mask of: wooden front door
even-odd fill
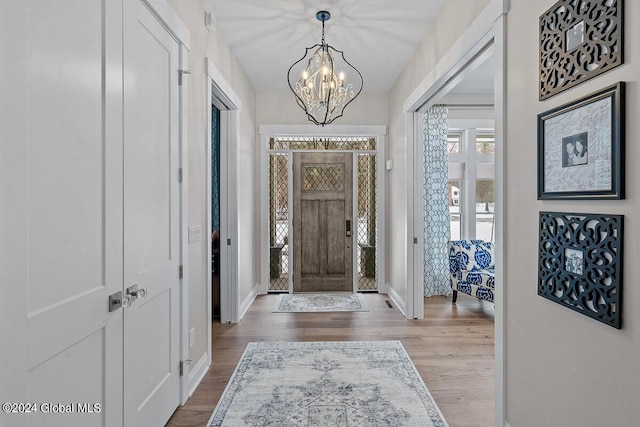
[[[352,246],[352,153],[295,153],[293,177],[294,183],[294,215],[293,219],[294,231],[294,267],[293,288],[295,292],[353,291],[352,264],[353,251]]]

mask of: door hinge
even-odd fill
[[[184,270],[183,265],[180,265],[179,268],[179,279],[183,279],[184,274]]]
[[[187,360],[180,361],[179,368],[179,375],[183,377],[184,373],[185,369],[184,370],[185,365],[189,365],[190,364],[192,360],[190,359],[185,359]]]
[[[417,237],[414,237],[413,239],[413,243],[416,244],[418,243],[418,241]]]
[[[183,84],[183,75],[186,74],[192,74],[191,70],[178,70],[178,84],[181,85]]]
[[[183,168],[179,168],[178,173],[178,182],[181,183],[182,183],[183,179]]]
[[[230,246],[231,246],[231,239],[229,239],[231,238],[227,239],[227,245]]]

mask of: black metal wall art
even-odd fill
[[[624,63],[623,54],[623,0],[560,0],[541,16],[539,21],[540,31],[540,58],[539,99],[543,100]]]
[[[540,212],[540,229],[538,295],[618,329],[621,328],[622,294],[623,216],[576,213]]]

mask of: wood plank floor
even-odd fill
[[[209,371],[193,395],[184,406],[178,408],[167,425],[172,427],[205,426],[247,344],[253,341],[339,341],[398,340],[402,343],[451,427],[481,427],[493,425],[494,402],[494,312],[493,305],[459,294],[457,305],[453,305],[450,298],[440,297],[424,298],[425,318],[420,320],[406,320],[397,309],[387,307],[387,295],[363,294],[370,311],[347,313],[271,313],[278,296],[266,295],[258,297],[243,320],[238,324],[213,323],[213,362]]]

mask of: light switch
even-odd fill
[[[192,243],[199,242],[201,239],[201,226],[197,225],[195,226],[189,226],[188,229],[188,243]]]

